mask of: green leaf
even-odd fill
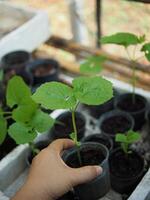
[[[101,43],[106,44],[110,44],[123,45],[124,47],[128,47],[130,45],[135,45],[141,43],[141,38],[139,41],[139,39],[135,34],[124,32],[126,33],[122,32],[119,32],[121,33],[112,34],[114,35],[106,36],[101,38]]]
[[[141,135],[137,132],[131,130],[129,131],[128,132],[126,138],[127,136],[127,141],[130,145],[131,144],[140,140],[141,139]]]
[[[3,143],[6,137],[7,133],[7,122],[5,118],[4,118],[2,114],[0,114],[0,145]],[[0,111],[1,112],[2,112],[1,108]]]
[[[36,129],[37,131],[41,133],[49,130],[53,125],[55,121],[54,119],[49,116],[49,115],[45,113],[40,110],[37,110],[32,119],[30,122],[30,125]]]
[[[127,143],[127,136],[123,134],[117,133],[119,134],[116,134],[115,140],[116,142]]]
[[[69,134],[70,138],[74,141],[75,141],[76,136],[74,132],[71,132],[73,133]]]
[[[37,108],[37,104],[29,97],[24,98],[22,101],[21,101],[19,106],[17,107],[19,108],[14,109],[12,113],[12,117],[15,121],[20,122],[29,122],[33,116]]]
[[[22,103],[20,102],[26,97],[27,97],[31,96],[31,92],[30,90],[21,77],[17,76],[15,76],[11,79],[10,79],[8,83],[6,95],[7,105],[11,107],[11,109],[14,105],[18,105]]]
[[[102,68],[102,64],[106,59],[106,57],[102,56],[92,56],[88,58],[87,59],[87,60],[80,65],[80,71],[81,73],[90,74],[96,74],[98,73],[102,70],[103,66]]]
[[[10,136],[11,137],[15,140],[17,144],[23,144],[31,142],[35,139],[37,135],[36,131],[22,123],[15,123],[13,124],[9,127],[8,132]]]
[[[62,83],[56,82],[49,82],[51,83],[46,83],[40,86],[37,90],[32,97],[37,103],[41,104],[44,108],[53,110],[58,109],[69,109],[75,106],[76,102],[76,100],[73,93],[73,89],[70,87]]]
[[[99,105],[104,103],[113,97],[113,94],[112,83],[108,81],[101,77],[79,77],[73,80],[73,82],[74,92],[77,99],[82,103],[89,105]]]
[[[144,52],[146,57],[149,62],[150,60],[150,43],[145,43],[147,44],[144,44],[141,50],[143,52]]]

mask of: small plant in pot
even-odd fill
[[[102,44],[114,44],[118,45],[123,46],[126,52],[131,63],[132,74],[131,75],[132,93],[127,93],[119,96],[115,101],[115,107],[121,110],[128,112],[133,116],[135,120],[135,123],[134,130],[142,129],[141,128],[145,122],[145,114],[147,107],[147,101],[144,97],[140,95],[135,93],[135,89],[137,80],[136,73],[138,63],[136,62],[142,57],[138,55],[137,56],[137,50],[140,46],[140,50],[138,53],[141,53],[143,58],[144,57],[142,53],[143,51],[145,54],[145,56],[148,61],[150,61],[150,43],[146,41],[145,35],[138,36],[134,34],[130,33],[126,33],[121,32],[123,33],[117,33],[113,35],[103,37],[101,40]],[[128,48],[133,45],[133,50]]]
[[[116,136],[116,142],[117,142],[121,143],[121,148],[116,148],[111,154],[109,160],[110,168],[111,184],[113,189],[118,192],[122,194],[130,194],[135,188],[140,181],[144,174],[145,169],[144,168],[144,160],[137,152],[133,151],[132,150],[130,146],[141,138],[140,134],[131,130],[124,134],[118,133]]]
[[[50,116],[42,111],[41,110],[38,104],[32,100],[31,96],[31,92],[30,88],[26,85],[22,78],[18,76],[14,76],[8,83],[6,94],[6,100],[7,106],[11,109],[9,112],[1,110],[0,130],[1,134],[1,143],[3,142],[7,135],[7,119],[13,119],[14,121],[8,128],[8,133],[11,138],[18,144],[23,144],[27,143],[29,144],[33,154],[36,154],[40,151],[35,146],[33,142],[36,137],[37,137],[38,133],[42,133],[49,130],[53,125],[54,121]]]
[[[121,132],[121,133],[125,133],[132,129],[133,129],[134,125],[134,121],[133,117],[129,114],[125,112],[117,110],[113,110],[103,114],[100,118],[98,122],[98,125],[101,131],[102,135],[105,135],[113,140],[114,144],[114,146],[116,146],[115,139],[116,133]]]
[[[52,139],[65,138],[70,138],[70,133],[74,132],[73,131],[73,128],[71,112],[67,111],[61,114],[57,117],[54,125],[50,131],[50,136]],[[75,114],[76,125],[78,134],[78,139],[81,140],[79,139],[83,138],[86,128],[86,120],[83,114],[79,112],[76,111]]]
[[[103,65],[104,63],[107,59],[107,57],[102,55],[95,55],[97,56],[92,56],[88,57],[85,61],[81,63],[80,68],[80,72],[83,74],[90,76],[98,74],[103,70]],[[98,118],[104,113],[114,109],[114,100],[118,93],[114,88],[113,91],[113,96],[115,96],[108,101],[103,104],[99,105],[91,105],[87,107],[90,112],[90,113],[93,117]]]
[[[63,158],[68,165],[75,168],[87,165],[102,165],[103,169],[103,173],[93,181],[89,183],[85,184],[79,186],[74,188],[79,198],[89,200],[96,199],[106,194],[110,187],[109,176],[108,157],[109,153],[107,149],[103,145],[96,143],[87,143],[81,144],[78,140],[78,136],[76,123],[75,112],[79,103],[90,105],[98,105],[103,103],[109,100],[113,95],[112,84],[108,81],[101,77],[76,77],[72,83],[72,88],[62,83],[56,82],[45,83],[39,87],[33,95],[33,99],[43,107],[47,109],[55,110],[56,109],[69,109],[71,113],[73,127],[73,131],[70,135],[74,142],[76,146],[71,150],[66,152]]]

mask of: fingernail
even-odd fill
[[[102,172],[102,168],[99,166],[95,166],[97,174],[98,175],[100,175]]]

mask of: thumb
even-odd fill
[[[73,172],[72,176],[73,175],[72,177],[74,177],[73,186],[74,186],[88,182],[92,181],[95,178],[102,173],[102,168],[99,166],[86,166],[84,167],[73,169],[72,174]]]

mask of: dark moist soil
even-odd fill
[[[64,119],[58,120],[62,123],[63,123],[62,125],[58,124],[55,125],[55,130],[60,133],[61,133],[62,136],[66,136],[66,137],[71,133],[73,132],[73,128],[71,115],[69,116],[64,117]],[[80,118],[75,117],[77,129],[77,133],[78,132],[85,126],[85,122]]]
[[[130,123],[128,119],[123,116],[119,115],[121,116],[116,116],[110,117],[110,118],[105,120],[102,125],[101,129],[106,133],[115,135],[117,133],[124,133],[130,129]]]
[[[118,107],[122,109],[123,110],[130,112],[134,112],[142,110],[145,106],[144,102],[138,97],[136,95],[135,99],[135,103],[133,103],[132,98],[132,96],[128,96],[130,97],[127,97],[118,103]]]
[[[80,150],[80,153],[82,162],[82,166],[93,165],[100,165],[105,158],[103,154],[101,153],[103,152],[99,152],[94,149],[94,150],[90,148],[87,148],[83,150]],[[76,168],[81,167],[77,156],[77,152],[75,153],[71,156],[66,163],[69,166],[73,168]]]
[[[8,136],[7,136],[3,144],[1,145],[0,146],[0,160],[13,150],[17,145],[16,144],[14,141],[15,140],[13,140]]]
[[[46,65],[43,64],[41,65],[39,65],[35,70],[34,68],[33,74],[34,72],[34,76],[38,77],[45,76],[51,74],[53,74],[55,70],[53,66],[49,64],[44,64]]]
[[[88,141],[89,142],[95,142],[105,145],[109,150],[111,148],[111,144],[110,144],[109,140],[108,140],[104,138],[96,137],[97,136],[93,137],[95,136],[91,137]]]
[[[110,170],[112,174],[121,178],[129,178],[129,179],[138,175],[141,171],[143,167],[143,163],[139,162],[141,161],[137,155],[138,154],[132,153],[127,155],[129,156],[126,156],[124,152],[120,151],[116,151],[115,155],[114,153],[112,158],[111,156],[110,159]]]

